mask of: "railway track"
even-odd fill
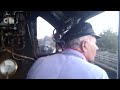
[[[95,64],[99,66],[104,69],[107,73],[110,79],[116,79],[117,77],[117,68],[118,58],[117,54],[108,52],[104,51],[106,52],[102,51],[101,51],[97,52],[97,54],[95,60]]]

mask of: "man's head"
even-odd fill
[[[98,50],[98,48],[96,44],[96,38],[94,36],[88,35],[86,36],[84,36],[79,38],[80,40],[79,39],[80,43],[80,47],[78,48],[84,55],[89,62],[93,62],[96,55],[96,50]]]
[[[80,23],[75,26],[72,28],[66,33],[64,34],[66,35],[63,35],[62,39],[65,43],[64,47],[67,48],[71,48],[76,49],[83,53],[87,60],[91,62],[94,60],[96,53],[96,51],[98,48],[96,44],[96,39],[101,38],[95,34],[92,27],[90,23],[84,22],[82,23]]]

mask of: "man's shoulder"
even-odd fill
[[[58,53],[56,54],[50,55],[43,57],[38,58],[36,61],[36,63],[43,63],[41,62],[48,63],[52,63],[50,64],[55,63],[59,63],[66,60],[66,57],[63,55]]]
[[[45,60],[48,59],[46,60],[53,58],[51,59],[56,58],[62,57],[62,54],[58,53],[52,55],[48,55],[43,57],[41,57],[36,60]]]
[[[99,66],[95,64],[90,64],[90,67],[92,68],[90,68],[92,71],[94,75],[98,77],[98,75],[100,79],[104,79],[102,78],[107,79],[108,77],[108,76],[105,70],[103,69]]]

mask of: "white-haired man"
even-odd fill
[[[63,46],[63,51],[60,53],[49,56],[44,57],[40,58],[34,63],[29,72],[27,76],[27,79],[108,79],[108,75],[107,75],[106,71],[90,62],[93,62],[96,54],[96,51],[98,48],[96,44],[96,39],[101,38],[95,34],[92,27],[90,23],[84,22],[81,23],[77,24],[71,28],[68,32],[64,34],[61,40],[65,42],[65,43]]]

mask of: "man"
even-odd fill
[[[84,22],[81,23],[77,24],[68,31],[68,32],[64,34],[61,40],[62,40],[65,42],[63,46],[63,51],[60,53],[45,57],[39,58],[33,65],[30,70],[28,74],[27,79],[108,79],[108,76],[106,72],[101,68],[97,66],[92,63],[94,60],[96,53],[96,51],[98,48],[96,44],[96,39],[101,38],[95,34],[92,27],[90,23]]]

